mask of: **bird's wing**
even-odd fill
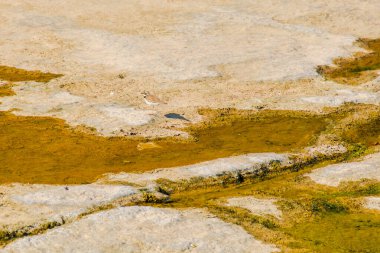
[[[147,98],[146,99],[152,102],[159,103],[166,103],[164,102],[160,99],[157,97],[153,95],[149,95],[145,97]]]

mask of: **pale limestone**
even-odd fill
[[[247,197],[242,197],[228,198],[226,206],[240,207],[248,210],[254,214],[262,216],[264,216],[268,215],[273,216],[279,219],[281,219],[282,215],[282,213],[275,204],[278,201],[275,199],[262,199],[256,198],[252,196],[245,196]]]
[[[303,101],[311,103],[319,104],[327,106],[331,106],[335,107],[340,106],[345,103],[361,103],[376,104],[380,104],[380,93],[366,92],[354,92],[353,90],[345,89],[337,90],[334,95],[320,96],[307,97],[301,98]]]
[[[156,169],[156,170],[143,173],[127,173],[109,174],[100,180],[100,182],[127,182],[142,185],[151,185],[158,179],[165,179],[173,181],[188,180],[195,177],[207,178],[208,177],[214,177],[228,174],[245,173],[252,173],[256,171],[260,171],[261,167],[270,165],[270,163],[278,163],[284,165],[290,164],[289,163],[288,155],[284,154],[268,153],[254,153],[250,154],[217,159],[196,164],[171,168]]]
[[[19,95],[15,96],[5,97],[1,99],[0,110],[5,111],[18,108],[19,110],[13,114],[27,116],[50,116],[64,119],[73,126],[84,125],[95,128],[97,132],[106,135],[112,135],[130,127],[143,125],[147,124],[153,120],[156,112],[152,110],[142,110],[116,103],[97,103],[83,97],[73,95],[65,91],[59,91],[48,89],[42,85],[38,84],[30,83],[14,87],[15,92]],[[83,115],[80,117],[77,115]]]
[[[364,207],[370,209],[376,210],[380,210],[380,197],[367,197],[366,196],[365,201]]]
[[[237,252],[241,253],[246,252],[266,253],[280,251],[274,246],[260,242],[238,226],[224,222],[201,210],[187,210],[181,211],[170,209],[161,209],[157,208],[132,206],[119,208],[93,214],[73,223],[50,230],[44,234],[20,239],[6,246],[1,252],[7,253],[14,252],[100,252],[150,252],[154,253],[179,252]]]
[[[319,0],[312,3],[305,1],[284,2],[279,0],[266,2],[248,1],[180,1],[136,0],[124,2],[100,0],[77,1],[37,0],[32,3],[22,0],[3,0],[0,5],[0,59],[3,65],[60,73],[65,75],[46,84],[36,84],[33,89],[27,89],[30,83],[20,82],[15,96],[0,99],[2,110],[17,108],[17,115],[53,116],[64,119],[72,126],[83,124],[96,128],[102,135],[126,135],[132,133],[149,137],[182,135],[186,138],[186,133],[173,129],[185,126],[189,123],[163,118],[166,113],[181,113],[193,123],[202,120],[197,111],[199,107],[253,109],[260,105],[270,109],[319,110],[325,106],[335,106],[345,102],[379,103],[379,81],[372,81],[368,86],[348,87],[325,81],[317,75],[315,68],[319,65],[330,64],[334,57],[348,56],[356,51],[364,51],[351,44],[360,36],[371,37],[378,33],[380,4],[377,0],[364,1],[335,1]],[[149,91],[163,99],[168,104],[152,107],[146,106],[141,95],[141,91]],[[352,94],[338,94],[341,89],[349,90]]]
[[[315,170],[308,175],[312,180],[320,184],[332,186],[338,186],[340,183],[350,181],[357,181],[361,179],[373,179],[380,180],[380,153],[376,153],[364,157],[361,161],[335,164],[331,165]]]
[[[4,185],[0,186],[0,230],[10,231],[25,230],[31,230],[47,223],[55,222],[59,224],[72,220],[88,210],[100,206],[105,205],[121,197],[130,197],[139,193],[138,189],[128,186],[98,185],[93,184],[89,185],[70,185],[64,186],[42,185],[31,185],[14,184],[10,185]]]

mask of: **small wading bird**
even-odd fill
[[[153,106],[161,104],[167,104],[161,100],[157,97],[153,95],[148,92],[147,93],[146,91],[142,93],[144,100],[144,102],[148,105]]]

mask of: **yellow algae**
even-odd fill
[[[137,150],[141,151],[144,150],[149,149],[162,148],[162,147],[154,142],[146,142],[142,143],[139,143],[137,146]]]
[[[342,140],[348,143],[354,143],[363,145],[368,147],[380,145],[380,107],[373,105],[357,105],[352,107],[352,111],[351,115],[342,120],[342,122],[335,127],[338,133],[342,138]]]
[[[171,138],[153,140],[160,148],[138,150],[136,147],[145,140],[141,138],[125,138],[119,137],[107,138],[73,130],[62,120],[45,117],[28,117],[16,116],[8,112],[0,112],[0,183],[10,182],[63,184],[68,183],[83,183],[90,182],[104,173],[112,172],[131,171],[140,172],[159,168],[186,165],[218,158],[254,152],[286,152],[309,145],[314,139],[326,126],[325,118],[311,114],[307,116],[303,113],[290,113],[286,111],[264,111],[256,113],[252,113],[252,117],[221,117],[225,123],[211,124],[195,126],[185,130],[190,132],[195,138],[191,141],[178,141]]]
[[[51,80],[63,76],[60,74],[46,73],[39,71],[30,71],[13,67],[6,66],[2,65],[0,65],[0,80],[8,81],[13,82],[26,81],[47,82]]]
[[[376,39],[372,40],[368,39],[359,39],[357,42],[358,45],[368,50],[370,53],[359,53],[354,57],[344,58],[340,58],[333,61],[336,66],[318,66],[317,72],[322,75],[329,80],[344,84],[348,84],[355,85],[363,83],[370,81],[374,79],[379,75],[377,73],[380,69],[380,39]]]
[[[380,145],[380,111],[378,111],[378,115],[377,116],[370,119],[368,121],[349,128],[344,130],[344,137],[347,142],[360,143],[366,146],[371,146]]]
[[[0,97],[8,96],[12,96],[16,94],[15,93],[12,89],[12,84],[10,83],[5,83],[7,84],[0,85]]]
[[[336,119],[344,117],[352,111],[357,113],[370,111],[379,112],[378,108],[362,107],[358,106],[340,108],[324,115],[298,111],[276,111],[272,110],[252,111],[229,109],[214,110],[210,109],[203,109],[199,111],[208,121],[191,126],[183,130],[188,132],[193,138],[186,141],[170,138],[157,139],[149,141],[143,138],[121,137],[115,137],[109,138],[95,135],[89,131],[73,129],[62,120],[48,117],[32,117],[16,116],[9,112],[0,112],[0,183],[14,182],[29,183],[47,183],[58,184],[91,182],[104,173],[131,172],[141,172],[154,169],[186,165],[228,156],[257,152],[286,152],[293,151],[312,144],[321,132],[332,125]],[[5,86],[3,94],[12,95],[11,85]],[[350,134],[359,137],[357,129]],[[350,121],[347,125],[356,125]]]
[[[303,175],[317,168],[346,159],[358,151],[354,149],[350,149],[348,154],[329,161],[316,161],[316,166],[304,166],[301,171],[287,170],[274,170],[255,177],[241,178],[223,178],[214,181],[206,179],[197,181],[181,182],[159,181],[159,191],[170,194],[171,201],[167,203],[146,203],[153,206],[176,208],[204,208],[224,221],[239,225],[255,237],[265,242],[273,244],[279,247],[285,252],[380,252],[380,237],[376,235],[380,227],[380,215],[374,211],[362,209],[362,198],[368,196],[375,196],[380,194],[380,183],[375,180],[366,180],[344,183],[337,187],[319,185]],[[351,144],[362,143],[368,145],[377,145],[373,141],[379,134],[379,125],[380,111],[378,106],[358,105],[347,105],[330,112],[327,118],[333,122],[322,134],[336,136],[332,138],[345,139]],[[241,196],[254,196],[259,198],[278,199],[277,204],[283,215],[281,220],[270,217],[259,217],[242,208],[225,206],[226,199]],[[271,111],[268,115],[276,112]]]
[[[299,111],[283,111],[263,110],[258,112],[232,109],[223,109],[217,110],[205,109],[199,110],[208,120],[203,123],[191,126],[183,130],[188,132],[193,138],[187,141],[170,138],[157,139],[147,142],[145,138],[119,137],[109,138],[95,135],[89,131],[73,129],[62,120],[48,117],[30,117],[16,116],[9,112],[0,112],[0,183],[14,182],[29,183],[47,183],[58,184],[91,182],[104,173],[131,172],[141,172],[154,169],[186,165],[228,156],[257,152],[286,152],[293,151],[312,144],[323,130],[337,123],[336,120],[347,117],[347,113],[379,112],[378,108],[374,107],[355,105],[333,110],[325,115],[316,114]],[[354,127],[351,136],[361,139]],[[353,126],[358,123],[349,120],[346,126]],[[365,134],[373,128],[371,124]],[[341,130],[335,133],[339,138]]]

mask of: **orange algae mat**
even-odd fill
[[[357,45],[369,51],[366,53],[358,53],[356,56],[347,58],[339,58],[334,60],[334,64],[337,66],[319,66],[317,70],[319,74],[323,75],[326,79],[334,81],[339,83],[346,84],[356,85],[364,83],[370,81],[374,79],[379,75],[377,73],[380,68],[380,39],[360,39],[357,41]]]
[[[0,112],[0,183],[16,182],[27,183],[76,184],[92,182],[98,177],[105,173],[128,172],[141,172],[159,168],[186,165],[218,158],[254,152],[285,152],[308,145],[326,126],[324,118],[313,116],[309,117],[294,115],[290,116],[285,112],[274,112],[269,118],[264,111],[253,118],[232,120],[227,124],[218,124],[207,127],[194,127],[188,130],[195,137],[195,141],[180,141],[170,138],[153,141],[161,148],[141,149],[141,143],[147,141],[141,138],[109,137],[98,136],[72,129],[62,120],[45,117],[32,117],[16,116],[8,112]]]
[[[59,74],[46,73],[39,71],[30,71],[8,66],[0,65],[0,80],[9,81],[11,82],[26,81],[47,82],[55,78],[61,77],[63,75]]]
[[[32,117],[16,116],[9,112],[0,112],[0,183],[18,182],[23,183],[76,184],[92,182],[104,173],[129,172],[141,172],[158,168],[171,167],[191,164],[223,157],[255,152],[284,152],[306,146],[326,127],[325,119],[321,117],[302,113],[279,111],[263,111],[252,117],[246,116],[231,118],[220,115],[214,124],[202,124],[185,129],[193,136],[195,140],[186,141],[176,140],[172,138],[160,139],[150,142],[142,138],[113,137],[109,138],[81,132],[70,127],[63,120],[46,117]],[[0,65],[0,79],[12,82],[21,81],[28,81],[47,82],[62,75],[33,71],[29,71]],[[7,96],[14,95],[11,83],[0,86],[0,96]]]
[[[10,83],[6,83],[8,84],[0,85],[0,97],[7,96],[11,96],[15,95],[14,91],[12,89],[12,85]]]

